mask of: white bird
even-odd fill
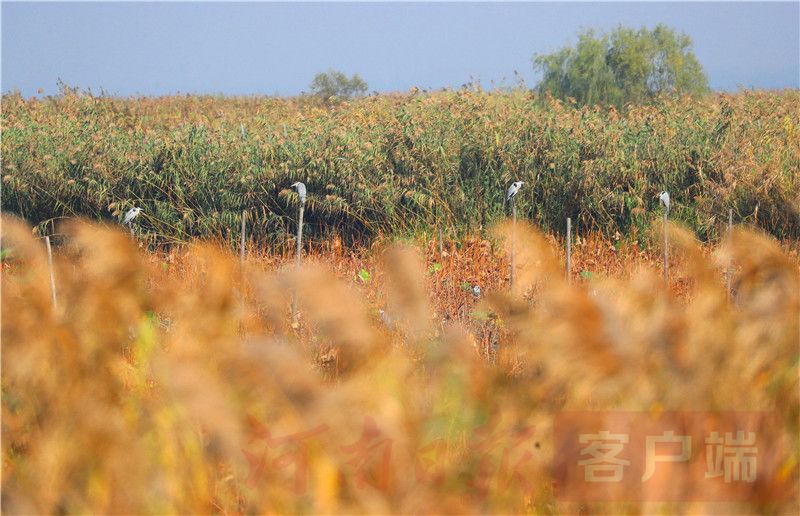
[[[381,309],[379,311],[379,316],[381,320],[384,324],[389,330],[395,330],[396,324],[394,318],[389,315],[385,310]]]
[[[306,187],[304,183],[300,182],[296,182],[291,185],[291,187],[295,187],[299,196],[300,200],[301,203],[304,204],[306,200]]]
[[[476,284],[472,286],[471,290],[473,297],[477,299],[481,297],[481,287]]]
[[[514,181],[508,189],[506,195],[505,202],[507,202],[513,198],[517,194],[521,187],[525,183],[522,181]]]
[[[663,205],[665,206],[666,212],[667,213],[669,213],[670,207],[670,197],[668,193],[669,192],[663,191],[659,194],[658,198]]]
[[[123,224],[128,225],[139,215],[142,209],[138,207],[134,207],[127,211],[123,220]]]

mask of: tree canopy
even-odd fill
[[[311,93],[319,98],[327,104],[340,100],[346,100],[356,96],[362,95],[367,92],[368,87],[367,83],[357,74],[352,75],[349,79],[344,73],[334,70],[330,70],[326,72],[316,74],[310,86]]]
[[[564,99],[571,97],[583,105],[608,104],[620,107],[627,103],[641,103],[663,94],[700,94],[708,91],[707,77],[693,51],[690,37],[684,34],[677,34],[667,26],[659,25],[652,30],[645,28],[636,30],[620,26],[609,34],[587,30],[579,34],[577,46],[568,46],[550,54],[535,55],[533,59],[534,68],[543,72],[543,77],[538,87],[540,93],[549,93],[555,97]]]

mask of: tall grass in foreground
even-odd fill
[[[467,316],[445,320],[433,312],[422,260],[411,248],[390,247],[383,254],[377,306],[363,302],[355,289],[324,264],[267,271],[208,244],[197,244],[178,270],[138,253],[124,232],[73,222],[67,243],[56,254],[59,308],[52,309],[45,249],[24,224],[6,217],[3,221],[2,415],[3,511],[9,513],[554,513],[562,509],[553,496],[552,418],[562,410],[775,410],[791,454],[782,468],[787,483],[797,479],[800,405],[798,398],[798,268],[768,236],[740,230],[719,250],[719,264],[736,263],[735,295],[729,303],[721,275],[686,231],[671,226],[671,239],[690,292],[681,300],[663,287],[658,273],[645,267],[628,278],[612,278],[588,284],[567,284],[553,248],[539,232],[522,224],[517,228],[515,289],[493,288],[466,309]],[[761,501],[725,509],[748,512],[793,512],[797,501],[773,502],[764,483],[743,485]],[[476,327],[488,324],[498,336],[493,350],[479,347]],[[667,510],[668,506],[627,503],[610,511],[633,513]],[[296,291],[301,313],[299,331],[291,327],[290,300]],[[714,505],[694,504],[684,510],[702,513],[714,512]],[[384,306],[392,321],[378,318],[377,307]],[[609,511],[589,505],[569,511]]]
[[[305,215],[311,240],[337,234],[347,241],[366,240],[381,234],[407,234],[441,224],[446,235],[474,233],[507,216],[503,211],[503,192],[514,179],[527,183],[517,200],[519,215],[550,231],[561,232],[567,216],[572,218],[578,232],[596,231],[639,238],[648,228],[659,190],[669,190],[674,202],[672,217],[689,227],[704,241],[714,241],[723,232],[729,208],[737,223],[754,223],[780,239],[800,237],[800,91],[748,92],[693,98],[661,99],[649,105],[629,106],[624,113],[611,109],[580,107],[519,90],[508,92],[462,91],[368,97],[329,110],[301,99],[185,97],[119,99],[65,90],[61,96],[26,100],[17,95],[2,95],[2,209],[24,218],[44,231],[63,217],[117,218],[135,203],[146,210],[138,222],[140,235],[160,244],[216,236],[235,246],[243,210],[249,210],[252,240],[263,245],[285,242],[294,233],[297,198],[288,185],[302,179],[310,189]]]

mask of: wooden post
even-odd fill
[[[665,209],[664,214],[663,228],[664,236],[663,234],[664,241],[663,246],[664,244],[663,268],[664,282],[668,284],[668,230],[667,226],[668,222],[668,210]]]
[[[48,265],[50,277],[50,281],[52,298],[53,307],[56,308],[57,306],[56,289],[55,285],[54,272],[51,244],[49,236],[45,236],[46,247],[48,254]]]
[[[304,203],[301,203],[299,210],[299,219],[297,229],[297,235],[296,258],[296,264],[299,268],[301,261],[302,243],[302,239],[304,210]]]
[[[246,226],[247,212],[245,209],[242,213],[241,228],[240,251],[240,263],[243,264],[245,259],[246,235]]]
[[[304,203],[301,202],[299,210],[299,214],[297,232],[296,263],[296,268],[298,273],[301,263],[302,241],[302,234],[304,210]],[[295,329],[299,325],[297,309],[297,295],[295,290],[292,302],[292,325]]]
[[[728,298],[730,299],[732,292],[731,293],[732,272],[732,257],[728,262],[728,266],[726,272],[726,286]],[[732,233],[732,209],[729,209],[728,224],[728,228],[727,235],[728,233],[729,246]]]
[[[566,254],[566,279],[569,284],[571,281],[571,218],[567,217]]]
[[[511,284],[513,288],[515,276],[515,266],[516,260],[515,256],[516,252],[516,225],[517,215],[515,202],[516,196],[512,200],[512,242],[511,265]]]

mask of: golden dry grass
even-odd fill
[[[447,247],[442,258],[434,242],[420,250],[386,243],[360,254],[336,246],[298,271],[275,257],[253,257],[241,267],[235,257],[210,244],[194,244],[186,254],[157,257],[140,253],[123,232],[78,222],[65,229],[70,238],[55,253],[58,307],[52,306],[45,248],[26,225],[6,217],[3,221],[2,330],[2,394],[3,512],[14,513],[501,513],[609,512],[608,506],[560,506],[553,493],[553,418],[562,410],[775,410],[790,452],[780,469],[787,483],[798,476],[798,344],[800,304],[797,260],[765,235],[739,229],[716,251],[700,247],[686,230],[671,226],[675,281],[669,290],[662,287],[656,250],[610,250],[607,244],[582,243],[576,247],[575,282],[566,283],[555,242],[522,223],[516,228],[517,284],[509,290],[502,247],[481,239]],[[792,513],[797,500],[773,501],[767,484],[752,484],[755,502],[728,508],[735,511]],[[627,503],[613,509],[633,513],[673,510],[702,513],[715,510],[708,505],[655,506]],[[587,282],[576,274],[602,260],[617,264]],[[721,273],[730,258],[735,263],[734,296],[730,302]],[[485,296],[476,300],[461,284],[481,284]],[[298,298],[299,324],[292,326],[292,297]],[[508,242],[509,226],[499,226],[496,242]],[[390,328],[380,319],[379,308],[391,316]]]

